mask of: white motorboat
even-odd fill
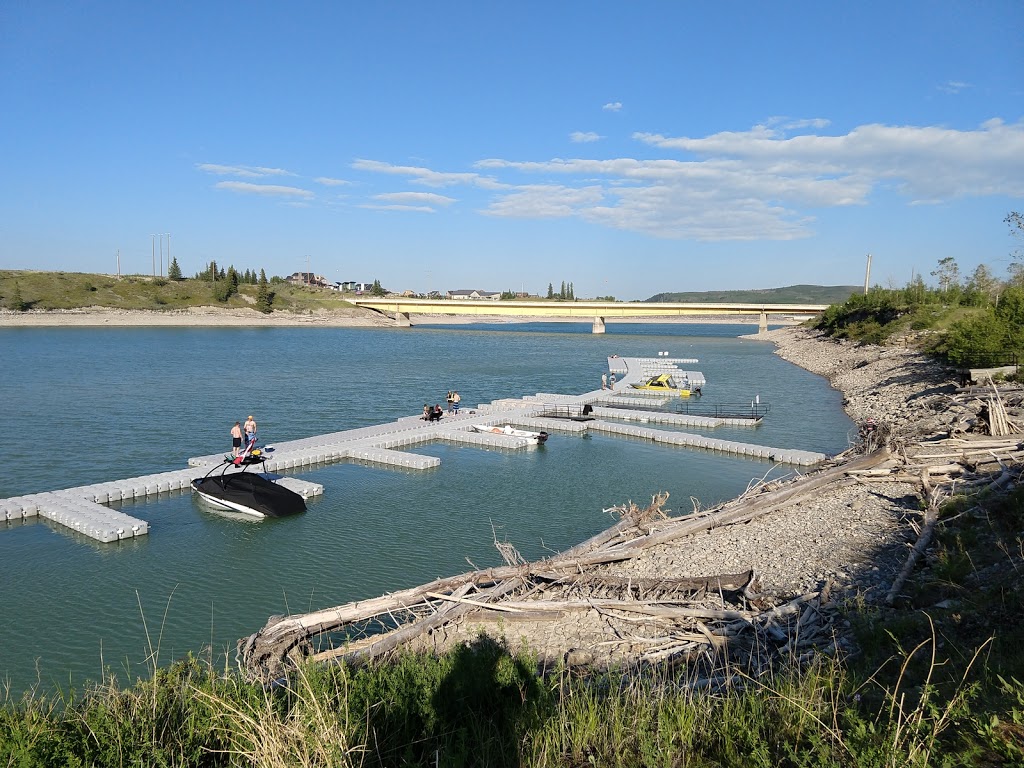
[[[548,433],[544,431],[538,432],[518,429],[514,428],[509,425],[500,426],[492,425],[481,425],[477,424],[472,427],[475,431],[483,433],[499,434],[526,439],[534,444],[542,444],[548,439]]]

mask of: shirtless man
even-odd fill
[[[244,424],[245,440],[247,446],[254,438],[257,431],[257,425],[252,415],[249,415]]]
[[[240,422],[236,421],[234,426],[231,428],[230,432],[232,439],[232,455],[237,457],[240,453],[242,441],[242,431]]]

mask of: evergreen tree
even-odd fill
[[[180,267],[177,262],[176,257],[173,257],[169,266],[168,269],[167,275],[169,279],[178,281],[182,279],[182,273]]]
[[[370,291],[370,295],[379,297],[387,295],[387,291],[380,284],[379,280],[375,280],[371,287]]]
[[[558,296],[559,299],[564,300],[567,298],[566,282],[563,280],[561,283],[561,287]]]
[[[239,277],[237,272],[233,266],[229,266],[227,273],[227,279],[231,284],[233,288],[237,290],[239,283]]]
[[[546,299],[553,299],[554,297],[553,285],[549,282]]]
[[[270,313],[272,310],[272,302],[275,294],[269,290],[268,283],[264,270],[260,269],[256,306],[257,310],[263,313]]]
[[[568,282],[568,293],[567,298],[570,300],[575,300],[574,290],[572,282]]]

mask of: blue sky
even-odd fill
[[[0,11],[0,267],[114,273],[119,250],[122,271],[151,274],[154,233],[170,233],[170,250],[188,276],[211,260],[283,275],[309,268],[334,280],[380,281],[391,290],[505,289],[545,292],[549,283],[573,282],[576,295],[643,299],[662,291],[764,288],[795,284],[861,284],[870,252],[873,283],[900,286],[952,255],[966,274],[983,262],[1002,277],[1016,246],[1004,217],[1024,207],[1024,4],[1017,0],[966,2],[584,2],[170,3],[3,0]]]

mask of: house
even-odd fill
[[[448,299],[463,299],[496,300],[500,299],[501,293],[481,290],[452,290],[447,292]]]
[[[324,276],[315,274],[310,272],[295,272],[284,280],[289,283],[295,285],[312,285],[321,287],[325,287],[329,286],[329,282]]]
[[[368,291],[372,288],[372,283],[349,281],[341,281],[337,283],[339,291],[351,293],[362,293]]]

